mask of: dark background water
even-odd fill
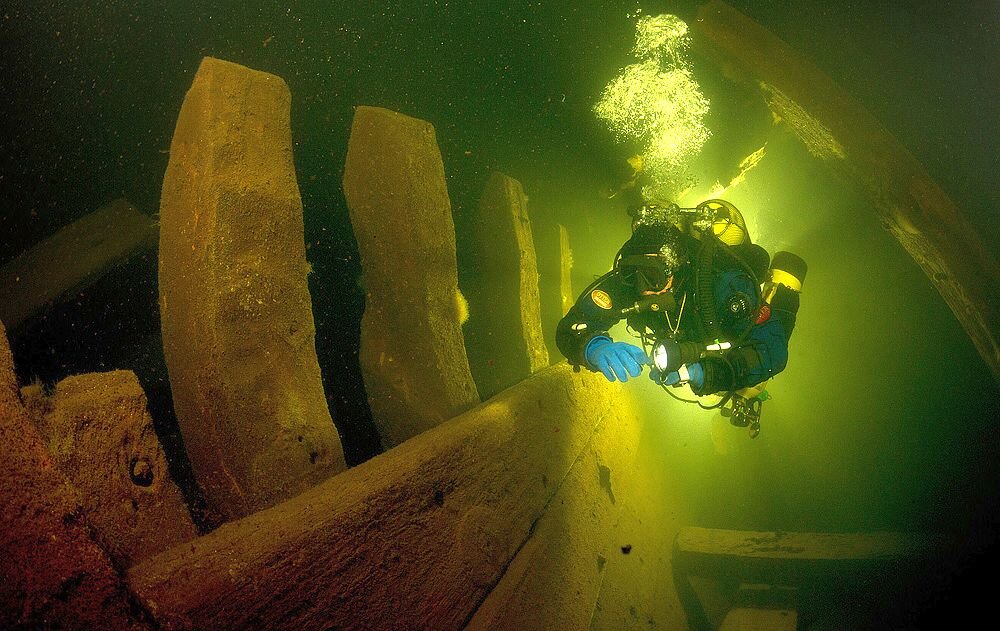
[[[625,227],[623,209],[599,195],[620,176],[625,156],[590,111],[602,88],[630,59],[635,11],[692,17],[696,2],[520,2],[282,3],[12,2],[0,6],[0,118],[5,128],[0,140],[0,263],[115,198],[124,196],[146,213],[156,213],[174,122],[199,61],[207,54],[280,75],[291,88],[295,162],[304,206],[318,349],[328,398],[351,465],[380,451],[367,410],[356,354],[363,303],[357,283],[360,267],[340,184],[354,106],[374,104],[429,121],[436,127],[459,235],[491,170],[500,170],[520,180],[531,197],[532,221],[565,223],[573,234],[578,281],[600,272],[617,245]],[[764,526],[783,529],[920,528],[965,531],[988,548],[996,528],[996,384],[945,306],[891,239],[846,210],[866,205],[854,192],[840,190],[801,149],[771,141],[777,163],[756,182],[758,196],[771,204],[787,234],[800,234],[810,255],[812,295],[805,311],[791,351],[802,360],[781,379],[797,390],[772,404],[773,431],[763,444],[775,512]],[[997,99],[1000,4],[993,2],[807,2],[733,2],[828,73],[907,147],[965,212],[992,254],[1000,252],[996,146],[1000,109]],[[149,252],[80,294],[10,333],[21,380],[53,382],[75,372],[127,368],[139,373],[178,479],[187,479],[159,342],[155,255]],[[695,69],[713,89],[712,152],[732,167],[766,134],[696,58]],[[794,215],[787,209],[809,196],[812,216]],[[725,519],[706,508],[705,521]],[[869,498],[856,491],[881,488]]]

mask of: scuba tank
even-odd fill
[[[794,327],[796,315],[799,307],[801,293],[807,270],[807,266],[804,260],[795,254],[784,251],[776,252],[762,291],[763,300],[770,312],[781,319],[787,335],[790,339]]]

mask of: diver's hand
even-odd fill
[[[648,374],[649,379],[658,385],[672,385],[679,380],[678,372],[674,371],[669,373],[663,373],[655,367],[651,367]]]
[[[648,359],[644,351],[639,347],[623,342],[614,342],[606,336],[597,336],[588,343],[585,352],[585,358],[590,365],[601,371],[608,380],[612,382],[616,381],[627,382],[630,376],[635,378],[642,372],[642,366],[648,363]]]
[[[682,370],[686,368],[686,375],[682,375],[680,371],[673,371],[664,375],[654,368],[650,370],[649,376],[656,384],[672,386],[681,383],[689,383],[695,389],[700,389],[704,384],[704,380],[705,376],[704,369],[700,362],[696,362],[682,366]]]

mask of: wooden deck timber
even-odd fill
[[[896,587],[905,587],[928,571],[939,568],[954,543],[941,536],[916,533],[888,532],[858,533],[772,532],[726,530],[696,527],[686,527],[679,530],[674,542],[672,560],[675,585],[692,630],[714,629],[691,580],[692,576],[730,583],[734,585],[763,585],[786,589],[781,603],[768,602],[779,590],[759,590],[761,610],[772,610],[778,607],[794,610],[798,606],[815,608],[819,593],[848,593],[854,589],[883,588],[891,595]],[[744,601],[753,590],[742,589],[741,594]],[[754,603],[742,602],[743,608]]]

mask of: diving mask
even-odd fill
[[[666,288],[674,274],[674,270],[670,269],[658,255],[648,255],[639,254],[622,256],[619,267],[623,283],[641,292],[645,291],[658,292]]]

